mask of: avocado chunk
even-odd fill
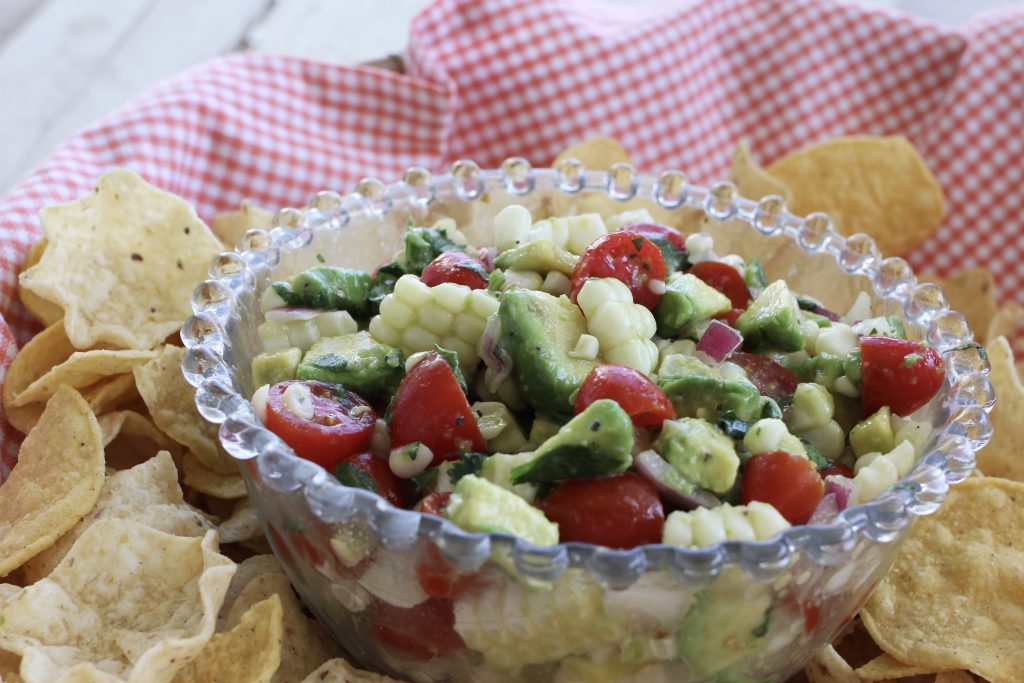
[[[756,351],[768,349],[775,349],[785,351],[798,351],[804,348],[805,338],[800,326],[797,306],[784,280],[777,280],[762,291],[749,307],[736,321],[736,328],[744,335],[745,345],[750,349]]]
[[[503,269],[524,270],[545,273],[552,271],[557,271],[569,276],[573,274],[578,258],[569,252],[560,248],[551,239],[540,239],[532,241],[500,254],[495,261],[495,267]]]
[[[369,300],[373,279],[369,272],[348,268],[325,266],[317,266],[295,275],[287,280],[273,283],[274,291],[289,305],[331,310],[345,310],[358,315],[365,315],[373,312]]]
[[[659,371],[657,384],[672,400],[678,414],[715,421],[723,414],[731,410],[740,421],[749,422],[760,418],[762,410],[762,398],[757,388],[751,383],[736,379],[723,379],[716,370],[694,357],[680,354],[673,354],[666,357]]]
[[[253,382],[255,387],[260,387],[264,385],[272,385],[287,380],[294,379],[302,356],[301,350],[295,347],[291,347],[269,352],[261,353],[253,358],[252,363]]]
[[[404,358],[401,350],[378,341],[365,331],[336,337],[325,337],[318,340],[306,353],[296,372],[297,379],[314,380],[343,385],[348,389],[366,397],[373,397],[383,395],[395,389],[404,375]]]
[[[520,453],[495,453],[485,458],[480,468],[479,476],[504,489],[511,491],[530,503],[534,503],[537,491],[537,486],[530,484],[513,484],[511,476],[512,470],[531,461],[536,457],[533,451]]]
[[[514,493],[475,475],[467,475],[459,479],[443,514],[454,523],[467,531],[508,533],[541,546],[558,544],[558,526],[547,519],[542,512]]]
[[[561,423],[543,416],[537,416],[534,420],[529,433],[529,442],[538,446],[556,434],[561,427]]]
[[[498,313],[503,332],[501,344],[513,359],[515,377],[526,400],[540,413],[556,417],[572,416],[572,398],[596,363],[590,360],[569,357],[580,336],[587,332],[586,322],[581,310],[566,297],[555,297],[543,292],[514,287],[503,294]]]
[[[683,418],[676,420],[667,420],[663,423],[662,430],[653,448],[664,457],[682,477],[696,485],[718,494],[725,494],[735,482],[740,463],[733,441],[716,426],[702,419]]]
[[[765,585],[751,580],[739,573],[728,572],[721,575],[701,591],[696,603],[686,615],[679,633],[679,649],[683,658],[692,667],[695,675],[703,680],[725,670],[741,658],[765,644],[771,615],[772,599]]]
[[[654,314],[657,324],[658,334],[665,338],[678,336],[688,324],[708,319],[731,308],[731,302],[724,294],[711,287],[692,274],[673,273],[667,281],[665,293],[654,310]]]
[[[595,478],[618,474],[625,471],[631,465],[634,436],[632,420],[614,400],[601,399],[594,402],[560,429],[557,434],[547,440],[535,451],[533,459],[528,463],[515,467],[510,474],[513,484],[551,482],[576,478]]]
[[[845,374],[844,369],[844,359],[828,353],[821,353],[793,366],[791,370],[801,382],[812,382],[827,387],[832,387],[837,379]]]
[[[849,440],[854,453],[858,457],[871,452],[889,453],[896,445],[895,437],[892,426],[891,413],[889,406],[884,406],[871,416],[857,424],[849,433]]]
[[[479,401],[472,404],[472,408],[476,416],[478,426],[487,443],[488,450],[495,452],[513,453],[521,450],[527,444],[527,440],[514,416],[505,404],[495,401]]]

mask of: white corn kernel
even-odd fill
[[[636,209],[623,212],[609,217],[606,221],[608,231],[612,231],[621,229],[629,225],[648,223],[655,223],[654,218],[647,209]]]
[[[282,401],[286,409],[299,419],[306,420],[312,420],[314,413],[311,390],[305,384],[299,383],[293,383],[286,388],[282,395]]]
[[[424,360],[431,351],[421,351],[412,354],[406,359],[405,368],[406,373],[410,373],[414,367]]]
[[[395,296],[408,306],[414,309],[430,300],[431,296],[430,288],[414,275],[407,274],[400,277],[396,282],[394,290]]]
[[[373,317],[369,322],[368,330],[372,337],[386,344],[393,346],[401,346],[401,336],[397,330],[386,322],[379,315]]]
[[[769,418],[759,420],[750,426],[743,440],[744,446],[754,455],[778,450],[784,437],[789,435],[788,429],[782,420]]]
[[[442,336],[451,328],[454,321],[454,317],[452,313],[442,308],[434,303],[427,303],[420,307],[416,313],[416,317],[423,328],[435,335]]]
[[[460,313],[455,319],[452,329],[457,337],[469,343],[476,344],[482,336],[486,322],[479,317],[471,313]]]
[[[722,518],[725,534],[729,540],[748,541],[757,540],[757,536],[751,522],[748,518],[748,511],[742,506],[728,506],[722,513]]]
[[[418,325],[412,325],[404,330],[402,337],[403,347],[412,352],[418,351],[433,350],[434,346],[440,342],[439,338],[422,327]]]
[[[392,325],[400,326],[408,324],[416,319],[416,315],[411,307],[403,302],[396,294],[389,294],[380,302],[380,314],[384,320],[388,321]]]
[[[339,336],[356,333],[359,330],[358,324],[347,311],[327,311],[316,316],[315,320],[322,336]]]
[[[539,273],[532,271],[513,269],[503,271],[506,279],[502,289],[507,289],[513,287],[517,287],[534,290],[540,289],[543,283],[543,278]]]
[[[574,348],[568,355],[573,358],[588,360],[596,360],[600,349],[598,339],[590,334],[581,334]]]
[[[745,273],[745,262],[743,258],[735,254],[729,254],[720,258],[719,261],[734,268],[742,278]]]
[[[264,292],[261,298],[261,309],[265,312],[277,308],[283,307],[287,305],[287,302],[279,295],[274,287],[270,286]]]
[[[685,246],[688,253],[692,255],[702,255],[712,251],[714,247],[714,242],[712,237],[706,233],[694,233],[686,237],[685,242]]]
[[[774,506],[760,501],[751,501],[747,506],[749,513],[748,518],[754,529],[758,540],[765,540],[790,527],[790,523],[782,516]]]
[[[725,528],[720,514],[706,508],[697,508],[690,513],[693,518],[692,522],[693,538],[694,544],[699,547],[708,546],[726,540]]]
[[[531,228],[533,220],[529,210],[520,205],[510,205],[501,210],[495,217],[493,227],[496,248],[500,251],[504,251],[514,248],[523,242]]]
[[[371,438],[370,447],[371,451],[379,455],[390,455],[390,435],[387,423],[383,418],[378,418],[375,423],[373,434]]]
[[[841,319],[843,323],[851,324],[867,318],[871,317],[872,311],[871,298],[867,293],[862,291],[858,295],[856,299],[846,314]]]
[[[874,498],[883,491],[898,481],[899,477],[896,467],[891,461],[883,457],[877,457],[875,460],[855,474],[854,481],[857,486],[858,502],[865,502]]]
[[[466,286],[448,282],[444,282],[437,285],[431,289],[433,301],[446,310],[454,314],[461,313],[465,308],[468,302],[467,300],[470,292],[470,288]]]
[[[584,283],[577,296],[577,302],[584,314],[588,319],[604,304],[610,302],[618,302],[633,303],[632,295],[627,286],[615,278],[591,278]]]
[[[499,303],[495,297],[484,291],[480,290],[473,290],[469,297],[469,307],[471,311],[482,319],[485,320],[498,311]]]
[[[265,384],[257,389],[254,393],[251,401],[254,411],[261,422],[265,423],[267,418],[267,408],[269,393],[269,385]]]
[[[837,393],[850,398],[856,398],[860,396],[860,391],[845,375],[837,378],[833,385],[833,389]]]
[[[547,273],[540,288],[543,292],[557,296],[570,294],[571,289],[571,281],[566,275],[558,271],[552,270]]]
[[[826,424],[807,430],[799,432],[798,436],[806,440],[818,448],[828,458],[834,460],[840,457],[844,449],[846,437],[842,428],[834,419],[830,419]]]
[[[691,547],[693,544],[693,535],[690,515],[682,511],[673,511],[667,517],[664,524],[663,531],[662,542],[669,545],[674,545],[684,547]]]
[[[566,245],[570,252],[577,255],[583,254],[587,247],[597,239],[607,233],[608,229],[598,213],[588,213],[568,218],[568,237]]]
[[[433,458],[433,454],[430,448],[420,442],[414,452],[406,446],[391,449],[389,457],[389,468],[399,478],[408,479],[421,473],[429,466]]]
[[[849,325],[842,323],[834,323],[829,327],[821,329],[815,341],[815,350],[816,354],[827,353],[842,358],[846,357],[849,352],[857,348],[859,341],[857,335]]]
[[[652,373],[658,357],[657,349],[652,341],[640,339],[633,339],[610,350],[602,350],[602,355],[606,361],[615,364],[627,366],[647,375]]]

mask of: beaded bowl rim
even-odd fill
[[[448,173],[435,176],[420,167],[409,168],[398,182],[387,185],[377,179],[365,179],[347,196],[327,191],[316,193],[305,210],[286,208],[275,214],[271,230],[251,229],[242,236],[236,251],[222,253],[211,262],[209,279],[197,286],[192,298],[193,314],[180,333],[187,350],[182,366],[187,381],[196,388],[196,404],[203,418],[219,426],[219,440],[237,461],[255,460],[255,468],[241,467],[244,477],[258,476],[277,494],[299,490],[309,510],[324,523],[337,523],[362,513],[386,547],[405,548],[420,538],[432,539],[451,564],[474,570],[500,549],[522,577],[539,581],[554,581],[568,566],[585,567],[605,583],[626,586],[651,569],[668,569],[683,580],[710,579],[726,566],[737,565],[756,578],[770,578],[805,555],[821,567],[840,564],[862,543],[895,541],[913,518],[934,513],[946,498],[949,486],[971,475],[976,453],[992,436],[987,412],[995,402],[986,355],[976,344],[962,314],[949,310],[938,285],[918,284],[909,265],[900,257],[881,259],[872,238],[862,234],[840,237],[827,214],[815,213],[802,218],[788,212],[781,196],[767,196],[757,202],[739,197],[735,184],[723,180],[707,188],[689,184],[681,172],[669,169],[656,176],[639,174],[628,164],[616,164],[608,171],[589,171],[576,159],[567,159],[553,169],[533,169],[525,159],[512,156],[496,170],[483,170],[473,161],[457,160]],[[932,446],[900,481],[870,501],[847,508],[828,524],[794,526],[765,541],[725,541],[696,549],[655,543],[625,550],[574,542],[541,547],[506,533],[464,531],[446,519],[392,506],[370,491],[345,487],[321,467],[303,459],[261,423],[235,381],[226,331],[239,310],[239,297],[256,296],[257,282],[279,263],[281,253],[303,250],[318,231],[343,229],[353,218],[380,219],[399,206],[422,209],[441,198],[471,203],[488,191],[502,191],[515,198],[540,189],[564,193],[601,192],[620,202],[640,196],[668,210],[694,206],[719,221],[738,219],[763,235],[786,235],[807,255],[830,254],[848,276],[867,276],[877,297],[901,303],[906,321],[943,354],[946,367],[941,404],[931,404],[947,414],[928,439]]]

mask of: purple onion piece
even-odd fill
[[[831,492],[825,494],[812,514],[806,523],[807,525],[824,524],[832,522],[838,514],[840,510],[837,503],[837,498],[836,494]]]
[[[491,246],[487,247],[482,247],[478,249],[477,258],[484,266],[487,271],[490,272],[494,270],[494,262],[498,255],[498,251],[496,247]]]
[[[711,492],[697,487],[684,479],[659,454],[652,450],[645,450],[634,457],[634,467],[639,474],[653,483],[661,496],[666,502],[679,509],[690,510],[700,507],[712,508],[721,505],[721,501]]]
[[[834,322],[838,322],[840,320],[841,316],[830,310],[819,305],[815,305],[809,309],[809,312],[822,316]]]
[[[848,507],[852,499],[855,485],[853,480],[847,477],[840,475],[830,475],[825,478],[825,496],[833,495],[837,507],[837,511],[843,511]]]
[[[277,322],[287,322],[299,320],[310,320],[325,312],[320,309],[301,307],[286,306],[269,310],[265,314],[265,320]]]
[[[742,345],[743,337],[737,330],[718,320],[712,320],[701,337],[696,347],[697,352],[705,356],[717,365],[726,359]]]
[[[507,353],[499,344],[502,332],[500,321],[497,315],[493,315],[488,319],[477,345],[477,350],[486,367],[491,370],[493,374],[488,383],[488,390],[496,392],[501,383],[510,376],[513,369],[512,360]]]

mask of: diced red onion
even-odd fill
[[[743,337],[738,331],[719,320],[712,320],[701,337],[696,347],[696,352],[705,357],[716,365],[724,361],[743,344]]]
[[[502,333],[500,320],[497,315],[493,315],[488,319],[477,345],[477,350],[486,367],[491,370],[493,374],[488,383],[488,389],[493,392],[497,391],[502,382],[509,377],[513,369],[512,359],[508,355],[498,344]]]
[[[498,255],[497,247],[489,246],[479,248],[477,252],[477,258],[484,266],[487,271],[490,272],[494,270],[494,262]]]
[[[817,304],[807,310],[811,312],[826,318],[833,322],[837,322],[840,320],[841,316],[834,312]]]
[[[684,480],[659,454],[652,450],[645,450],[634,457],[634,467],[639,474],[653,483],[662,497],[669,503],[680,509],[690,510],[700,507],[715,507],[722,504],[715,495]]]
[[[266,321],[285,322],[300,320],[310,320],[323,313],[323,310],[314,308],[286,306],[269,310],[265,313]]]
[[[807,522],[808,525],[821,524],[831,523],[838,514],[839,510],[835,493],[826,493],[823,497]]]
[[[825,495],[834,495],[838,511],[843,511],[848,507],[853,497],[855,486],[854,481],[847,477],[840,475],[829,475],[825,480]]]

